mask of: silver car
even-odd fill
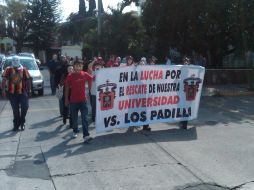
[[[1,90],[2,76],[2,65],[5,59],[5,55],[4,54],[0,54],[0,92]]]
[[[34,57],[36,56],[32,53],[24,52],[20,53],[19,52],[18,56],[26,57],[30,57],[35,58],[37,65],[40,66],[41,65],[41,61],[38,59]]]
[[[34,58],[30,57],[23,57],[19,56],[20,62],[24,68],[25,67],[28,71],[29,73],[32,78],[32,90],[33,94],[36,90],[40,96],[44,94],[44,82],[43,75],[42,75],[38,66]],[[7,57],[5,61],[3,62],[1,71],[1,75],[8,66],[11,66],[12,62],[12,57]]]

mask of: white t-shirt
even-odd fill
[[[90,89],[91,95],[96,95],[96,88],[95,79],[93,79],[91,86],[91,91]],[[95,71],[93,71],[92,74],[95,75]]]
[[[171,65],[172,64],[170,59],[167,59],[166,65]]]

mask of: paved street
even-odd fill
[[[90,144],[84,144],[81,133],[77,139],[72,139],[72,132],[67,125],[63,125],[59,115],[57,98],[50,95],[47,71],[43,71],[46,80],[45,89],[45,96],[41,97],[36,96],[30,99],[30,106],[27,118],[27,127],[25,131],[16,133],[11,131],[12,127],[12,114],[9,102],[0,99],[0,190],[39,190],[79,190],[83,189],[102,190],[116,190],[120,189],[129,190],[151,189],[170,190],[207,190],[236,189],[246,190],[254,189],[254,169],[253,165],[254,157],[254,96],[222,97],[202,97],[198,119],[190,123],[188,130],[179,129],[176,124],[161,123],[152,125],[152,132],[144,132],[138,127],[132,134],[125,129],[120,129],[97,135],[93,126],[88,129],[95,138]]]

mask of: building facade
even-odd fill
[[[16,47],[15,49],[16,43],[16,42],[10,38],[6,37],[2,38],[0,38],[0,53],[3,54],[8,54],[15,53],[16,51]]]

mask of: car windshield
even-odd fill
[[[0,61],[2,61],[4,57],[5,56],[0,55]]]
[[[35,60],[31,59],[21,59],[20,61],[23,66],[24,67],[29,70],[38,70],[37,64],[36,64]]]
[[[38,70],[38,69],[37,65],[33,59],[20,59],[20,62],[22,66],[29,70]],[[4,70],[9,66],[11,66],[12,62],[12,61],[13,60],[10,59],[6,60],[4,64],[3,69]]]

